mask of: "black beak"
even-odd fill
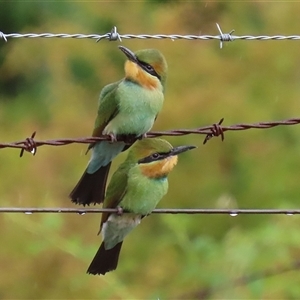
[[[172,156],[177,155],[182,153],[193,149],[197,147],[195,146],[180,146],[173,148],[170,153],[169,156]]]
[[[126,55],[129,60],[133,62],[138,63],[138,60],[136,56],[132,51],[127,48],[123,46],[118,46],[121,51]]]

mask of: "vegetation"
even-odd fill
[[[0,299],[160,299],[300,299],[300,274],[294,263],[300,259],[300,216],[243,215],[235,217],[220,215],[153,215],[146,218],[124,243],[118,269],[104,276],[90,276],[84,274],[102,239],[97,235],[100,219],[100,215],[50,214],[1,214],[0,281]],[[299,58],[299,41],[236,41],[224,44],[220,51],[218,41],[158,40],[123,39],[122,44],[130,49],[157,48],[163,52],[169,64],[169,70],[165,106],[155,125],[154,130],[198,127],[218,122],[223,116],[225,125],[285,119],[298,116],[300,87]],[[37,139],[90,136],[95,117],[99,92],[104,85],[120,79],[123,75],[124,56],[117,48],[118,42],[66,39],[40,39],[0,39],[0,142],[7,142],[23,139],[37,130]],[[265,130],[253,130],[245,132],[226,132],[224,143],[217,137],[203,146],[203,136],[190,135],[167,139],[175,145],[194,144],[198,149],[182,155],[176,168],[169,178],[169,192],[158,207],[184,208],[299,208],[300,139],[298,125]],[[234,29],[237,35],[285,35],[300,34],[299,3],[158,1],[94,2],[0,2],[0,30],[5,33],[20,32],[87,33],[107,33],[115,25],[120,33],[177,34],[218,34],[215,22],[219,23],[224,33]],[[0,153],[0,183],[1,207],[74,207],[68,198],[69,193],[81,175],[88,161],[85,145],[71,145],[63,147],[40,147],[35,158],[27,153],[19,160],[17,150],[3,149]],[[122,154],[114,163],[113,170],[125,158]],[[268,277],[267,270],[279,274]]]

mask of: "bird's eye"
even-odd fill
[[[152,158],[156,159],[157,158],[160,156],[159,153],[154,153],[153,155],[152,153]]]
[[[151,65],[147,64],[145,64],[146,69],[149,71],[154,71],[153,67]]]

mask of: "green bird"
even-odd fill
[[[133,138],[140,138],[145,137],[147,132],[150,131],[158,114],[162,108],[164,100],[164,94],[167,71],[167,64],[163,55],[157,49],[146,49],[138,51],[134,54],[131,50],[119,45],[120,50],[126,55],[128,59],[125,64],[125,77],[119,81],[108,85],[103,88],[100,94],[98,112],[92,136],[97,137],[104,135],[109,135],[112,141],[100,141],[89,146],[92,151],[92,155],[88,165],[84,173],[70,195],[71,200],[77,204],[88,205],[92,203],[102,203],[104,199],[106,182],[112,159],[121,152],[131,147],[123,141],[117,141],[118,136]]]
[[[123,240],[128,233],[140,223],[142,218],[150,214],[164,195],[168,192],[168,182],[167,177],[176,164],[178,159],[177,155],[188,150],[195,148],[195,146],[181,146],[173,148],[172,145],[165,140],[157,138],[147,138],[135,142],[130,151],[126,159],[119,167],[113,175],[109,184],[103,206],[105,208],[117,208],[121,213],[103,213],[99,233],[102,232],[103,237],[103,241],[99,249],[89,267],[87,273],[96,275],[105,273],[116,269]]]

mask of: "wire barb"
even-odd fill
[[[234,40],[231,34],[236,30],[232,30],[228,33],[226,33],[224,34],[221,29],[218,23],[216,23],[216,25],[220,34],[220,48],[221,50],[223,46],[223,42],[227,42],[232,41]]]
[[[117,28],[118,27],[114,26],[113,27],[110,32],[111,33],[104,34],[106,35],[99,36],[99,38],[95,41],[98,42],[103,39],[106,38],[110,41],[115,41],[120,40],[118,41],[122,42],[122,40],[119,33],[118,34]]]
[[[118,41],[122,42],[121,38],[118,32],[117,33],[117,28],[118,27],[114,26],[111,31],[110,34],[109,41],[116,41],[120,40]]]
[[[220,135],[221,137],[221,141],[224,141],[224,132],[221,126],[219,126],[223,123],[224,119],[223,117],[219,122],[212,125],[213,127],[211,129],[211,133],[207,134],[206,138],[204,139],[203,144],[206,144],[212,137],[216,137]]]
[[[21,158],[23,155],[24,151],[27,151],[35,155],[37,151],[37,146],[34,140],[35,134],[36,136],[36,132],[37,131],[33,132],[30,138],[26,138],[26,140],[24,142],[24,148],[21,149],[20,156]]]
[[[1,31],[0,32],[0,39],[3,38],[6,43],[7,41],[7,39],[5,34]]]

